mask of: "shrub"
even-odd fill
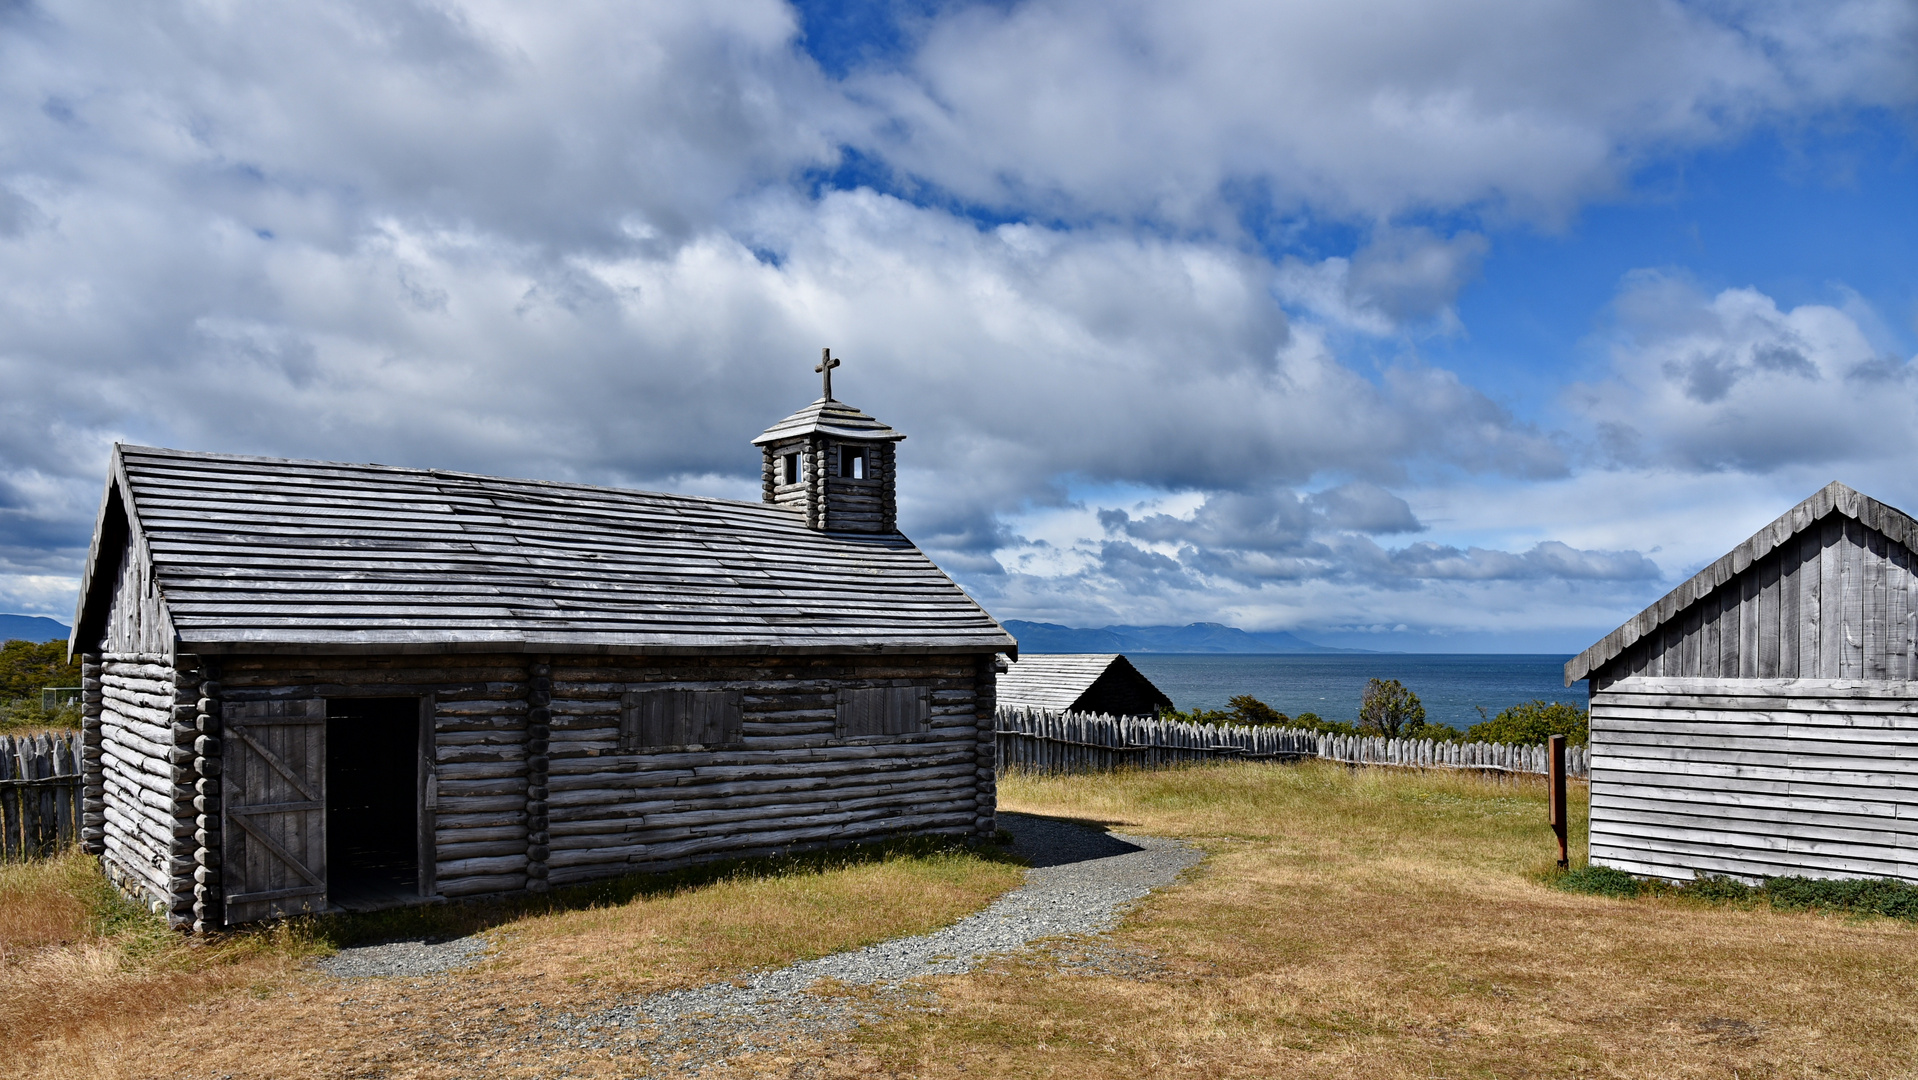
[[[1345,735],[1355,735],[1359,733],[1357,726],[1347,723],[1326,721],[1314,712],[1305,712],[1293,720],[1293,727],[1324,734]]]
[[[1464,738],[1463,734],[1455,728],[1447,725],[1422,722],[1416,725],[1410,726],[1402,731],[1400,737],[1405,739],[1443,741],[1459,741]]]
[[[1811,879],[1793,876],[1767,879],[1760,889],[1773,908],[1783,910],[1822,909],[1918,921],[1918,887],[1891,879],[1837,880]]]
[[[1604,866],[1588,865],[1557,876],[1550,884],[1564,891],[1619,898],[1633,898],[1639,895],[1643,884],[1627,872]]]
[[[1738,901],[1750,899],[1755,890],[1737,879],[1723,876],[1712,875],[1699,877],[1681,886],[1677,890],[1679,894],[1690,898],[1712,902]]]
[[[1553,734],[1565,734],[1569,746],[1586,746],[1589,741],[1589,712],[1571,704],[1536,699],[1531,702],[1510,706],[1489,720],[1472,726],[1466,733],[1467,738],[1474,741],[1521,745],[1543,744]]]
[[[1232,717],[1231,722],[1236,724],[1258,726],[1290,726],[1293,722],[1291,718],[1250,695],[1239,695],[1231,698],[1228,703],[1228,713]]]
[[[32,697],[37,700],[43,688],[51,686],[73,687],[80,684],[80,664],[68,662],[66,642],[35,643],[22,640],[8,640],[0,649],[0,701]]]
[[[1196,706],[1191,710],[1182,712],[1174,708],[1161,708],[1157,718],[1163,720],[1197,724],[1207,724],[1216,725],[1234,722],[1230,713],[1219,710],[1206,710]]]
[[[1407,689],[1397,680],[1381,680],[1373,677],[1368,683],[1362,697],[1359,714],[1359,729],[1366,734],[1397,738],[1405,729],[1425,726],[1425,711],[1417,695]]]

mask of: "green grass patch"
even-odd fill
[[[1681,884],[1639,878],[1618,869],[1590,865],[1548,875],[1546,883],[1563,891],[1623,899],[1663,896],[1709,904],[1742,904],[1763,903],[1777,911],[1815,911],[1918,922],[1918,886],[1891,879],[1860,879],[1832,880],[1790,876],[1769,878],[1754,886],[1726,876],[1703,876]]]

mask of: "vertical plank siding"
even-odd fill
[[[1672,677],[1635,677],[1614,681],[1592,698],[1591,859],[1633,873],[1682,880],[1703,872],[1749,878],[1793,874],[1817,877],[1889,877],[1918,882],[1918,685],[1902,681],[1835,679],[1710,680]],[[1820,545],[1820,556],[1837,551],[1839,571],[1817,579],[1844,590],[1843,547]],[[1848,647],[1841,633],[1834,648],[1844,657]],[[1872,590],[1860,588],[1861,609]]]
[[[1918,588],[1911,549],[1858,521],[1834,516],[1783,542],[1724,585],[1696,600],[1688,611],[1666,623],[1594,673],[1601,689],[1606,680],[1630,677],[1907,680],[1918,678],[1918,617],[1912,599]]]
[[[0,735],[0,860],[10,861],[52,855],[79,838],[83,781],[83,741],[75,731],[18,736]]]
[[[1162,768],[1184,763],[1229,758],[1247,760],[1291,760],[1318,758],[1360,765],[1383,765],[1544,774],[1550,769],[1545,747],[1332,735],[1272,726],[1209,725],[1147,718],[1009,708],[997,710],[998,757],[1003,768],[1043,773],[1105,772],[1121,768]],[[1567,749],[1567,775],[1587,776],[1589,758],[1583,747]]]

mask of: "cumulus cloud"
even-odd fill
[[[1548,219],[1613,186],[1647,146],[1717,139],[1769,111],[1909,100],[1889,7],[1845,5],[1836,30],[1730,7],[1703,12],[1648,1],[1576,10],[1492,1],[1443,13],[1420,5],[1166,6],[1062,0],[942,9],[917,26],[911,49],[835,81],[804,53],[795,12],[774,0],[722,5],[604,3],[533,9],[485,1],[124,6],[64,0],[0,13],[0,523],[0,607],[66,615],[111,442],[417,464],[754,497],[753,434],[815,394],[810,357],[823,344],[846,356],[841,395],[906,431],[901,515],[909,533],[1005,615],[1121,610],[1131,622],[1207,615],[1270,626],[1335,610],[1340,589],[1364,619],[1450,618],[1468,588],[1593,589],[1646,571],[1612,546],[1433,535],[1405,496],[1417,477],[1566,478],[1576,445],[1414,352],[1361,373],[1339,355],[1340,334],[1442,331],[1489,249],[1485,222],[1507,211]],[[1683,411],[1741,408],[1763,387],[1903,380],[1902,365],[1834,343],[1827,320],[1783,312],[1790,336],[1684,297],[1619,306],[1618,377],[1591,388],[1586,414],[1632,454],[1672,458]],[[1316,221],[1362,222],[1364,245],[1330,254],[1249,244],[1237,225],[1251,201]],[[895,188],[846,187],[840,168],[860,154]],[[1022,515],[1073,516],[1074,535],[1035,540]],[[1086,501],[1086,484],[1146,493],[1131,503]],[[1685,334],[1734,340],[1750,342],[1719,352],[1676,345]],[[1366,589],[1430,597],[1367,609]],[[1456,212],[1471,227],[1407,225]]]
[[[1453,305],[1461,289],[1475,278],[1490,245],[1484,236],[1467,230],[1445,239],[1423,228],[1382,229],[1351,257],[1335,256],[1313,263],[1289,255],[1281,262],[1276,278],[1277,294],[1286,302],[1332,324],[1380,336],[1427,324],[1450,331],[1458,327]]]
[[[1637,160],[1674,144],[1714,143],[1769,114],[1854,104],[1903,106],[1917,94],[1913,8],[1896,0],[1864,0],[1811,7],[1746,4],[1689,5],[1653,0],[1587,5],[1491,0],[1439,6],[1410,0],[1321,0],[1275,5],[1234,0],[1168,5],[1136,0],[1037,0],[1013,5],[963,5],[935,20],[906,64],[870,71],[856,87],[894,120],[870,138],[890,162],[970,200],[996,206],[1044,206],[1058,214],[1145,216],[1174,223],[1213,222],[1249,190],[1282,207],[1306,206],[1368,220],[1473,204],[1550,221],[1617,187]]]
[[[1839,305],[1806,303],[1786,310],[1756,288],[1729,288],[1709,296],[1681,275],[1640,271],[1623,283],[1605,343],[1610,363],[1609,378],[1573,387],[1569,400],[1591,423],[1602,450],[1616,466],[1769,472],[1785,466],[1849,464],[1912,451],[1914,438],[1911,419],[1918,402],[1913,360],[1893,355],[1874,342],[1865,313]]]

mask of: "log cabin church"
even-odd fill
[[[117,884],[181,926],[202,930],[283,915],[530,891],[606,876],[909,833],[986,836],[995,832],[994,654],[1017,652],[1012,637],[894,527],[894,454],[902,434],[831,396],[831,357],[824,359],[825,395],[760,435],[764,501],[753,503],[427,470],[115,447],[70,646],[84,661],[85,842]]]
[[[1635,874],[1683,881],[1698,875],[1897,878],[1918,883],[1918,554],[1918,521],[1835,481],[1796,506],[1567,664],[1566,685],[1589,678],[1591,695],[1590,860]]]

